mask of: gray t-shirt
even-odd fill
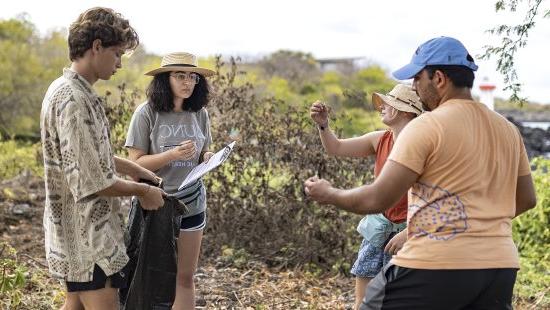
[[[157,154],[173,149],[172,145],[178,144],[186,140],[193,140],[196,144],[198,152],[194,158],[186,161],[182,160],[174,160],[154,173],[163,178],[165,192],[174,193],[190,207],[190,213],[185,216],[191,216],[204,211],[206,207],[206,192],[200,180],[178,192],[178,187],[188,174],[199,162],[199,154],[207,150],[212,141],[210,130],[210,123],[207,110],[204,108],[196,112],[187,111],[179,112],[155,112],[150,105],[146,102],[139,105],[133,114],[126,139],[125,146],[139,149],[149,154]]]

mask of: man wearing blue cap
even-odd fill
[[[305,192],[314,200],[360,214],[383,212],[383,206],[393,205],[400,196],[410,188],[407,221],[407,242],[392,260],[370,283],[361,309],[511,309],[512,292],[519,264],[517,250],[512,239],[512,218],[534,207],[536,200],[529,164],[522,139],[516,127],[501,116],[472,99],[471,90],[477,65],[461,42],[453,38],[439,37],[426,42],[417,49],[410,63],[392,74],[402,80],[413,78],[413,86],[428,111],[410,122],[399,135],[387,162],[378,178],[371,184],[348,190],[333,188],[328,181],[313,176],[305,182]]]

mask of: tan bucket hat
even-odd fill
[[[198,60],[196,56],[190,53],[184,52],[176,52],[165,55],[162,59],[160,67],[145,73],[145,75],[153,76],[160,73],[167,72],[179,71],[188,72],[193,72],[198,73],[206,77],[214,75],[215,73],[214,71],[206,68],[198,67]]]
[[[413,113],[419,115],[423,112],[422,103],[415,91],[413,91],[411,86],[403,84],[397,84],[389,93],[385,95],[378,93],[373,93],[372,97],[372,101],[375,107],[379,111],[381,111],[383,102],[400,111],[408,112]]]

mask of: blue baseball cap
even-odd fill
[[[459,40],[449,37],[442,36],[428,41],[419,46],[412,58],[410,63],[392,73],[395,78],[399,80],[405,80],[413,78],[418,73],[426,66],[431,65],[455,65],[464,66],[471,69],[472,71],[476,71],[478,67],[473,60],[464,46]]]

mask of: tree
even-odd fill
[[[311,83],[316,84],[321,77],[321,73],[315,59],[310,53],[306,53],[295,51],[283,50],[279,50],[262,59],[258,64],[269,78],[276,76],[287,80],[294,91],[302,92],[302,87],[306,86]]]
[[[497,46],[488,45],[484,47],[486,52],[480,57],[483,59],[489,59],[494,56],[497,58],[497,71],[501,73],[504,77],[505,86],[504,90],[508,90],[513,91],[510,100],[518,102],[522,104],[527,100],[519,95],[522,85],[519,81],[516,70],[514,66],[514,59],[519,48],[524,48],[527,44],[528,32],[535,26],[535,20],[541,9],[540,5],[544,0],[530,0],[523,23],[516,25],[500,25],[487,31],[491,34],[501,36],[501,45]],[[496,12],[508,10],[512,12],[517,12],[518,4],[524,0],[498,0],[495,5]],[[545,18],[550,16],[550,9],[546,9],[543,16]]]
[[[50,83],[62,74],[63,68],[70,66],[67,44],[67,29],[60,29],[51,31],[45,35],[41,35],[34,25],[28,19],[28,15],[21,15],[12,19],[0,20],[0,67],[2,71],[0,78],[0,138],[23,137],[39,138],[39,116],[42,101]],[[122,102],[134,104],[140,102],[144,97],[144,91],[151,79],[143,73],[159,65],[161,57],[147,52],[144,47],[140,45],[134,52],[131,57],[123,57],[123,68],[110,81],[100,81],[93,87],[99,95],[114,98],[120,97]],[[201,62],[213,60],[201,60]]]
[[[7,20],[0,20],[0,65],[2,72],[0,79],[0,135],[6,137],[13,136],[17,134],[36,136],[39,128],[39,115],[42,100],[48,86],[54,78],[61,74],[61,68],[68,63],[65,35],[61,32],[54,31],[42,38],[32,23],[28,21],[24,14],[16,18]]]
[[[349,87],[345,92],[346,98],[344,105],[350,107],[362,107],[368,110],[372,110],[371,100],[371,96],[373,92],[387,93],[392,89],[395,84],[393,80],[389,78],[387,72],[382,68],[375,64],[369,66],[358,71],[351,76]]]

